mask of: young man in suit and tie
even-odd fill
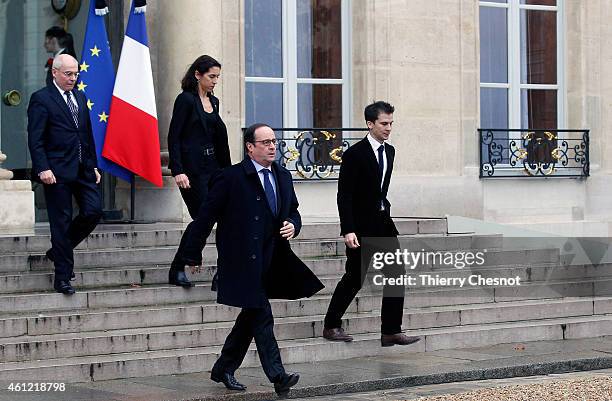
[[[392,251],[400,246],[397,240],[398,232],[390,216],[390,205],[387,196],[395,155],[395,148],[386,142],[391,134],[394,107],[386,102],[378,101],[366,107],[364,113],[369,132],[365,138],[348,149],[343,155],[339,176],[337,200],[341,226],[341,230],[346,246],[347,261],[345,267],[345,273],[336,288],[325,316],[323,337],[331,341],[340,341],[351,342],[353,338],[345,333],[341,325],[341,319],[364,282],[373,253],[381,250],[381,241],[383,250]],[[404,286],[386,286],[383,291],[381,318],[381,346],[406,345],[419,341],[419,337],[407,336],[401,332],[404,297]],[[388,265],[382,270],[387,277],[400,277],[404,272],[404,265]]]
[[[55,268],[54,288],[57,292],[69,295],[74,294],[75,290],[70,284],[70,280],[74,275],[73,249],[94,229],[102,215],[101,200],[97,185],[100,180],[91,125],[85,95],[73,90],[78,77],[78,64],[75,58],[66,54],[60,54],[53,60],[52,71],[53,81],[46,87],[36,92],[31,96],[28,108],[28,143],[32,161],[32,171],[44,185],[44,190],[50,227],[52,248],[47,251],[47,257],[54,262]],[[72,221],[72,195],[76,198],[79,208],[79,215]]]

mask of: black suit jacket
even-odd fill
[[[204,150],[212,145],[214,149],[214,155],[219,167],[224,168],[231,165],[229,146],[226,127],[219,115],[215,132],[208,132],[202,104],[197,93],[184,91],[176,97],[168,134],[169,166],[173,176],[180,174],[197,175],[205,173],[210,173],[218,167],[210,163],[211,157],[204,154]],[[219,114],[219,101],[215,96],[208,94],[215,113]]]
[[[390,210],[391,206],[387,198],[387,194],[393,169],[395,150],[390,144],[385,143],[385,151],[387,159],[387,169],[383,181],[382,190],[378,170],[378,161],[367,137],[350,147],[343,153],[339,176],[338,185],[337,201],[341,225],[341,235],[353,232],[360,236],[381,236],[381,225],[396,236],[398,233],[390,217]],[[384,201],[386,219],[382,222],[375,217],[380,215],[380,201]]]
[[[77,90],[71,91],[78,104],[78,128],[75,124],[68,106],[54,83],[32,94],[28,108],[28,143],[32,161],[33,172],[37,177],[40,172],[51,169],[59,183],[76,180],[79,168],[78,145],[81,142],[82,158],[86,176],[95,181],[95,174],[93,170],[97,165],[94,140],[85,96]]]
[[[286,220],[294,224],[296,237],[301,229],[301,219],[290,173],[276,163],[272,165],[277,191],[278,217],[273,216],[256,170],[250,159],[246,158],[241,162],[223,170],[211,180],[208,196],[201,209],[192,229],[188,228],[187,232],[191,231],[182,258],[187,263],[200,262],[202,248],[215,223],[217,223],[216,242],[218,253],[218,303],[240,307],[265,307],[269,298],[295,299],[311,296],[323,288],[322,284],[301,260],[293,253],[287,240],[282,238],[279,233],[282,222]]]

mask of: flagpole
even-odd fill
[[[132,175],[132,178],[130,184],[130,223],[134,223],[135,221],[135,175]]]

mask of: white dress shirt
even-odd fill
[[[273,174],[271,168],[268,168],[264,167],[255,161],[256,160],[250,159],[253,164],[258,174],[259,179],[263,189],[265,190],[264,180],[265,176],[263,172],[261,171],[265,169],[270,172],[268,175],[269,178],[276,197],[277,193],[274,175]]]
[[[367,136],[375,156],[377,163],[381,163],[378,159],[378,151],[379,147],[384,146],[384,143],[382,144],[372,137],[372,136],[369,132]],[[383,185],[385,176],[387,171],[387,164],[388,166],[386,152],[384,149],[382,154],[383,162],[383,172],[380,185],[382,190]],[[384,203],[381,201],[380,209],[381,211],[385,210]]]
[[[371,136],[370,132],[367,136],[368,141],[369,141],[378,164],[379,163],[381,162],[378,160],[378,148],[383,145]],[[387,169],[387,160],[386,151],[383,151],[383,173],[381,183],[381,190],[382,188]]]
[[[64,92],[66,92],[58,86],[55,80],[53,80],[53,82],[55,86],[66,103],[67,105],[68,99]],[[79,109],[77,101],[76,103],[76,98],[74,94],[71,90],[71,101],[72,103],[75,107],[78,112]]]

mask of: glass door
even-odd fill
[[[0,149],[8,157],[1,167],[14,171],[14,179],[26,180],[31,178],[31,161],[27,144],[27,108],[31,94],[45,86],[46,67],[53,54],[47,52],[44,46],[46,31],[55,25],[64,28],[72,35],[76,52],[79,57],[86,22],[88,1],[72,1],[72,5],[81,5],[73,19],[67,20],[54,11],[51,0],[1,0],[0,5]],[[47,221],[46,210],[41,184],[33,182],[33,189],[35,193],[36,221]]]

